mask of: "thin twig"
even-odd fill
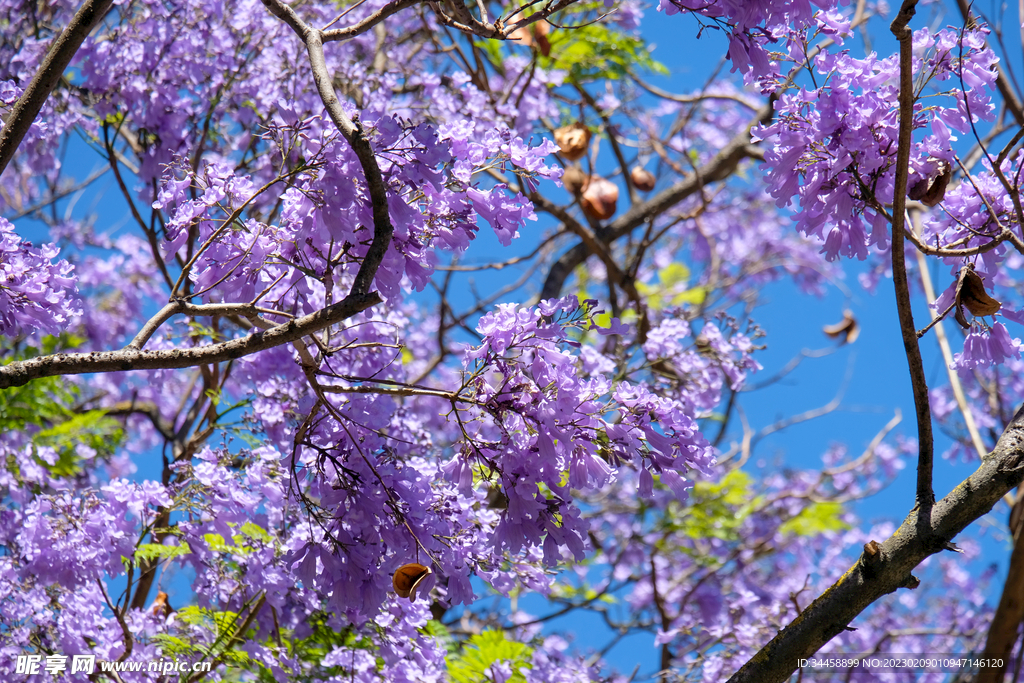
[[[899,98],[900,120],[894,186],[891,252],[894,286],[900,325],[911,378],[918,424],[918,469],[916,504],[923,513],[935,502],[932,481],[933,457],[933,438],[927,384],[912,312],[910,294],[907,277],[904,243],[906,208],[906,198],[913,125],[913,109],[914,105],[912,35],[909,23],[915,14],[916,0],[905,0],[890,29],[900,43],[900,89]]]

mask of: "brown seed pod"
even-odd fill
[[[569,166],[563,171],[562,182],[566,190],[575,195],[579,195],[588,185],[590,178],[578,166]]]
[[[168,594],[162,591],[158,591],[157,595],[149,609],[152,614],[156,616],[162,616],[166,619],[174,611],[168,601]]]
[[[515,30],[506,36],[509,40],[516,41],[525,46],[533,48],[546,57],[550,55],[551,46],[548,37],[551,27],[547,20],[541,19],[533,23]],[[525,17],[520,13],[516,13],[505,24],[510,26],[520,21]]]
[[[569,161],[576,161],[586,154],[591,137],[591,133],[584,123],[578,122],[568,126],[562,127],[554,131],[554,138],[560,149],[562,156]]]
[[[633,184],[639,191],[648,192],[654,188],[656,181],[655,177],[648,171],[640,166],[636,166],[631,170],[630,177]]]
[[[843,320],[837,324],[824,326],[822,331],[831,338],[836,338],[843,335],[840,344],[853,343],[859,335],[859,326],[851,310],[846,309],[843,314]]]
[[[537,48],[542,55],[546,57],[550,56],[551,46],[547,37],[550,32],[551,25],[545,20],[541,19],[536,22],[532,25],[532,29]]]
[[[908,192],[908,197],[913,200],[919,201],[930,207],[934,207],[944,199],[945,192],[952,175],[952,167],[944,161],[939,161],[940,172],[936,177],[923,179],[914,184]]]
[[[417,589],[427,577],[431,575],[432,571],[429,567],[416,563],[409,563],[399,568],[395,573],[393,577],[393,587],[396,593],[401,597],[415,601]]]
[[[961,268],[959,274],[955,292],[955,318],[960,325],[966,329],[970,327],[963,312],[961,306],[965,306],[974,316],[981,316],[994,315],[1001,307],[1001,303],[987,294],[981,277],[975,272],[973,264],[969,263]]]
[[[609,218],[615,213],[619,191],[616,185],[605,179],[598,177],[592,178],[583,193],[580,201],[581,207],[588,217],[595,220],[601,220]]]

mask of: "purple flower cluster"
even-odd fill
[[[878,492],[915,444],[897,438],[852,461],[839,444],[825,455],[821,471],[766,474],[758,484],[744,468],[743,446],[717,452],[701,433],[701,422],[720,419],[723,397],[736,397],[759,367],[759,328],[733,318],[769,280],[790,276],[803,290],[842,275],[835,260],[886,251],[893,188],[896,59],[820,51],[809,66],[818,81],[798,89],[780,72],[784,63],[802,69],[813,40],[850,34],[849,20],[828,0],[662,0],[659,8],[729,32],[729,58],[749,81],[779,95],[776,120],[759,130],[768,182],[717,158],[736,139],[754,157],[745,134],[762,103],[736,86],[719,83],[652,106],[637,96],[631,73],[606,84],[605,93],[544,67],[553,63],[539,48],[470,44],[438,22],[435,5],[390,14],[387,0],[368,0],[345,9],[318,1],[293,6],[312,25],[389,15],[363,34],[326,43],[332,86],[350,120],[359,122],[378,164],[394,230],[373,284],[385,302],[291,343],[233,360],[187,369],[102,373],[75,381],[82,402],[56,416],[0,433],[0,670],[24,652],[91,652],[104,660],[202,653],[245,667],[243,678],[400,683],[454,679],[452,663],[473,649],[460,648],[442,620],[478,634],[499,623],[508,642],[486,672],[495,681],[580,683],[611,678],[541,622],[517,611],[510,620],[477,600],[482,589],[516,600],[525,589],[577,610],[625,606],[621,633],[645,631],[663,648],[663,663],[706,680],[723,680],[853,561],[847,551],[892,531],[858,530],[843,503]],[[259,333],[346,297],[374,239],[373,201],[361,162],[327,116],[294,32],[256,0],[121,3],[87,40],[0,182],[0,211],[26,214],[67,189],[56,150],[74,128],[118,171],[118,188],[132,205],[127,233],[94,234],[88,220],[53,214],[51,236],[57,247],[33,247],[0,218],[0,335],[63,331],[76,323],[86,351],[116,348],[173,292],[210,314],[171,317],[146,342],[147,351],[188,348]],[[425,312],[439,262],[464,254],[487,222],[503,247],[544,210],[569,225],[572,197],[557,212],[530,199],[562,177],[547,131],[578,116],[596,135],[579,167],[619,183],[634,161],[682,199],[644,215],[648,240],[598,227],[626,278],[613,277],[607,258],[576,271],[580,291],[531,306],[485,304],[460,315],[449,289],[436,312]],[[916,109],[911,184],[953,165],[955,136],[992,117],[993,56],[983,30],[916,32],[914,70],[928,96]],[[884,640],[903,652],[953,650],[987,615],[978,584],[953,563],[933,561],[936,623],[955,625],[931,637],[900,634],[917,595],[881,606],[827,647],[873,651]],[[1024,156],[991,165],[945,197],[947,213],[926,216],[921,239],[974,248],[1019,228],[1014,199],[1000,175],[1017,178]],[[42,59],[73,4],[0,1],[0,107],[6,113]],[[969,397],[982,406],[987,385],[1007,396],[1024,393],[1019,343],[1001,322],[975,325],[955,359]],[[105,454],[70,437],[95,409],[132,437]],[[1012,270],[1023,265],[1004,244],[978,259],[986,284],[1023,291]],[[393,575],[412,562],[431,569],[416,599],[398,598]],[[137,455],[163,448],[163,482],[130,481]],[[586,47],[607,60],[608,45],[629,45],[607,22]],[[177,611],[152,606],[162,579],[185,567],[171,600]],[[641,4],[626,0],[612,21],[633,32]],[[692,191],[695,167],[716,166],[735,180],[704,178]],[[936,416],[955,420],[955,401],[936,390]],[[640,208],[645,199],[622,180],[622,204]],[[224,635],[238,614],[252,616],[237,638]],[[984,428],[1006,422],[994,409],[978,414]]]
[[[777,121],[756,131],[757,138],[773,143],[764,156],[770,191],[780,208],[791,205],[796,198],[798,208],[794,215],[798,231],[823,241],[822,251],[830,261],[841,255],[865,260],[872,246],[884,251],[888,244],[888,218],[882,206],[892,200],[898,119],[898,61],[896,55],[880,60],[873,54],[860,60],[847,53],[822,52],[813,63],[824,82],[819,89],[800,88],[782,95],[776,104]],[[996,74],[990,69],[995,57],[984,45],[984,30],[961,32],[945,29],[933,35],[924,28],[914,33],[915,72],[928,74],[928,81],[938,83],[961,77],[969,88],[966,98],[959,89],[951,92],[952,104],[937,103],[915,107],[915,128],[930,128],[931,134],[916,142],[911,152],[915,172],[910,184],[937,174],[939,161],[952,164],[951,130],[966,134],[975,120],[991,116],[992,105],[987,94]]]
[[[13,336],[43,332],[56,334],[67,328],[71,319],[82,312],[81,303],[77,292],[73,266],[63,259],[53,264],[60,251],[52,243],[38,248],[16,235],[12,223],[0,217],[0,335]]]
[[[733,65],[733,69],[757,78],[770,77],[778,75],[778,67],[769,51],[769,46],[793,31],[799,31],[815,23],[816,15],[815,7],[821,10],[832,10],[839,4],[833,0],[802,0],[795,2],[776,0],[709,2],[705,0],[659,0],[658,10],[670,15],[679,12],[692,12],[702,17],[706,17],[727,30],[729,35],[729,49],[728,56]]]

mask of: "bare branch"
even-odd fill
[[[915,14],[916,0],[906,0],[890,27],[900,44],[900,89],[899,98],[900,122],[895,173],[892,224],[891,258],[898,315],[911,378],[917,417],[919,450],[916,503],[924,516],[934,500],[932,485],[933,453],[933,439],[927,383],[913,318],[906,268],[904,237],[906,230],[906,198],[909,169],[910,150],[912,142],[914,96],[913,77],[912,32],[908,24]]]
[[[343,300],[316,312],[243,338],[189,349],[175,349],[155,351],[146,351],[128,347],[117,351],[67,354],[61,353],[8,364],[0,368],[0,388],[23,385],[34,379],[56,375],[189,367],[235,359],[291,342],[342,321],[380,302],[380,296],[374,292],[367,294],[351,294]]]
[[[321,33],[323,42],[341,41],[349,39],[366,32],[389,17],[407,8],[423,2],[425,0],[394,0],[358,23],[346,28],[325,30]]]

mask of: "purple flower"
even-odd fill
[[[963,351],[954,355],[952,367],[956,369],[961,376],[968,375],[970,371],[995,365],[1002,365],[1007,359],[1020,359],[1021,341],[1015,338],[1011,339],[1005,326],[997,321],[990,329],[985,329],[978,326],[973,326],[965,339]]]

